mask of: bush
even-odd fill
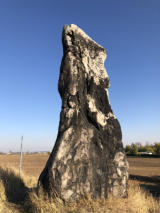
[[[138,146],[137,148],[136,144],[133,143],[129,146],[130,145],[126,146],[125,152],[126,151],[127,154],[138,154]]]
[[[139,143],[133,143],[130,145],[126,145],[125,150],[125,151],[127,154],[131,154],[135,155],[139,153],[140,154],[142,152],[151,153],[156,155],[160,155],[160,143],[154,143],[154,145],[146,143],[148,144],[144,145],[144,146]]]
[[[153,147],[155,154],[160,155],[160,143],[155,143],[154,145],[154,149]]]

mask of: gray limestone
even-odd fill
[[[106,198],[110,195],[121,197],[127,197],[128,165],[122,143],[122,135],[120,125],[112,111],[108,96],[109,78],[104,67],[104,62],[106,58],[106,53],[105,49],[94,41],[79,28],[74,24],[64,26],[62,38],[63,42],[63,48],[64,52],[60,70],[60,74],[58,86],[59,92],[62,99],[62,106],[58,134],[56,142],[52,152],[48,160],[44,169],[39,178],[39,186],[43,188],[50,196],[57,196],[66,201],[72,201],[83,197],[100,198]]]

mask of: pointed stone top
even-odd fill
[[[76,25],[74,24],[70,24],[72,25],[64,25],[63,32],[63,37],[75,35],[77,35],[81,37],[86,40],[86,42],[94,44],[94,46],[95,46],[100,49],[102,49],[100,50],[106,53],[106,50],[100,45],[96,42],[90,37],[80,28]],[[67,41],[68,45],[70,44]],[[67,40],[69,39],[64,39]]]

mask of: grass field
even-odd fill
[[[40,197],[37,196],[36,189],[37,180],[48,158],[48,154],[36,154],[32,155],[23,155],[22,171],[24,171],[20,179],[18,174],[19,156],[17,155],[0,155],[0,213],[48,213],[52,212],[56,213],[95,213],[106,213],[110,212],[117,213],[160,213],[160,202],[159,198],[160,192],[160,158],[128,158],[130,166],[129,172],[132,180],[129,181],[129,194],[128,198],[124,199],[120,199],[110,198],[106,200],[98,200],[94,201],[88,198],[87,200],[80,200],[79,202],[71,203],[63,203],[59,200],[49,200],[46,195],[42,192]],[[6,169],[11,168],[13,169]]]
[[[150,177],[160,177],[160,158],[130,158],[132,157],[128,158],[129,164],[129,173],[133,175],[147,176]],[[44,167],[47,160],[49,156],[48,154],[32,154],[30,155],[23,155],[23,158],[22,169],[25,173],[26,175],[31,176],[38,177],[40,173]],[[0,155],[0,167],[4,168],[9,167],[13,167],[18,169],[19,163],[19,155]]]
[[[32,154],[30,155],[23,155],[22,162],[22,169],[25,174],[29,176],[35,176],[37,179],[45,165],[46,162],[49,156],[48,154]],[[0,167],[4,168],[8,167],[9,168],[13,167],[14,168],[19,168],[19,155],[0,155]]]
[[[155,176],[160,176],[160,158],[128,158],[129,164],[130,166],[129,173],[135,175],[150,176],[148,177]]]

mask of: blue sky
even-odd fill
[[[109,90],[111,106],[121,125],[124,145],[134,142],[151,142],[160,141],[160,29],[160,0],[83,0],[79,1],[71,0],[0,0],[0,151],[6,151],[10,150],[15,151],[19,150],[21,134],[24,134],[24,151],[34,151],[47,150],[51,151],[55,141],[59,122],[59,115],[61,108],[61,101],[58,93],[57,86],[59,75],[59,69],[62,57],[62,50],[61,37],[62,29],[65,24],[76,24],[98,43],[108,50],[108,57],[105,66],[109,75],[111,86]]]

